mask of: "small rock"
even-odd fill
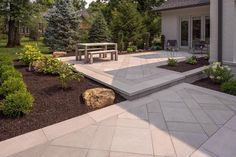
[[[36,60],[38,61],[34,61],[32,64],[33,70],[35,70],[37,72],[41,72],[42,68],[45,66],[45,62],[41,60]]]
[[[53,57],[56,58],[62,57],[66,56],[67,52],[58,51],[54,51],[56,52],[53,52]]]
[[[115,94],[113,90],[104,88],[93,88],[95,89],[90,89],[85,91],[83,94],[83,98],[85,102],[85,103],[88,107],[92,109],[96,109],[111,105],[114,103],[115,98]]]

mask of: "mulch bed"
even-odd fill
[[[203,79],[202,79],[191,84],[198,86],[210,89],[217,91],[221,91],[220,88],[220,84],[214,83],[211,79],[207,78]]]
[[[208,60],[203,57],[197,59],[197,64],[194,65],[188,64],[184,61],[180,62],[177,62],[179,63],[175,66],[167,66],[169,65],[158,66],[158,68],[161,68],[174,71],[178,72],[182,72],[180,73],[188,71],[198,68],[199,68],[206,65],[210,65],[209,64]]]
[[[34,97],[35,101],[33,109],[30,113],[22,117],[14,119],[8,118],[4,116],[0,112],[0,141],[2,141],[25,133],[45,127],[75,117],[85,114],[89,112],[93,111],[86,106],[83,101],[81,96],[83,92],[89,89],[99,87],[105,87],[98,83],[87,78],[83,78],[80,82],[74,81],[70,84],[71,88],[66,90],[62,90],[59,83],[58,78],[55,76],[38,74],[36,73],[28,72],[26,67],[21,64],[17,62],[15,66],[23,75],[24,80],[29,90]],[[116,97],[115,104],[125,100],[123,97],[116,93]]]

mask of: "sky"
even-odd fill
[[[87,4],[86,8],[87,7],[88,7],[91,2],[95,0],[86,0]]]

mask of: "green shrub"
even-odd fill
[[[4,65],[12,65],[13,64],[11,58],[6,56],[0,55],[0,67]]]
[[[30,93],[25,91],[20,91],[13,93],[6,96],[6,97],[3,101],[1,107],[2,110],[4,115],[11,117],[18,117],[31,111],[31,110],[33,106],[34,99]]]
[[[3,72],[4,73],[6,71],[10,70],[14,70],[14,67],[11,65],[4,65],[0,66],[0,79]]]
[[[130,46],[127,48],[127,52],[131,53],[132,52],[136,52],[137,50],[137,46]]]
[[[41,52],[40,52],[38,47],[30,45],[26,45],[23,49],[21,53],[18,54],[19,60],[23,62],[28,65],[29,65],[29,70],[31,71],[33,61],[34,61],[38,60],[42,58],[42,56]]]
[[[10,68],[6,70],[1,74],[0,82],[3,83],[3,82],[11,77],[16,78],[22,78],[22,74],[13,68]]]
[[[73,80],[77,80],[80,81],[80,78],[84,76],[82,74],[78,72],[77,74],[75,71],[76,69],[71,65],[66,63],[62,63],[64,64],[61,64],[59,70],[60,68],[59,73],[59,79],[61,83],[62,88],[64,88],[64,89],[68,87],[68,83]]]
[[[14,93],[18,91],[22,91],[25,92],[26,90],[26,86],[22,79],[23,78],[15,78],[11,77],[9,78],[3,82],[0,88],[0,94],[4,96],[6,96],[11,93]]]
[[[236,80],[233,80],[226,82],[221,85],[221,91],[229,94],[234,95],[236,96]]]
[[[234,77],[233,76],[231,69],[227,66],[222,66],[221,63],[217,62],[213,63],[212,65],[206,66],[205,70],[203,72],[213,81],[217,83],[220,83],[221,84],[230,80]]]
[[[178,62],[176,59],[172,58],[168,58],[168,62],[167,60],[168,66],[176,66]]]
[[[197,64],[197,60],[196,56],[192,56],[188,58],[187,57],[186,63],[189,64],[193,65]]]

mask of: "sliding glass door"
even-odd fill
[[[181,18],[181,23],[180,21],[181,25],[180,23],[181,27],[180,25],[181,28],[180,33],[181,31],[180,35],[181,33],[180,37],[181,43],[181,47],[188,47],[189,45],[189,19],[187,18]]]
[[[192,35],[191,33],[192,37],[192,44],[194,44],[196,42],[201,40],[202,38],[202,28],[201,17],[192,17]]]

